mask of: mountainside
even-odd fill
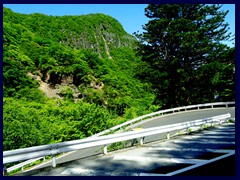
[[[141,34],[135,33],[135,38],[125,32],[122,26],[116,19],[104,14],[93,14],[77,16],[50,16],[38,13],[32,14],[24,14],[16,13],[7,8],[3,7],[3,90],[4,94],[3,103],[3,122],[4,150],[14,149],[87,137],[128,120],[157,110],[180,106],[218,101],[235,101],[235,47],[231,48],[224,44],[220,44],[220,40],[229,39],[230,35],[224,35],[227,31],[227,24],[223,23],[227,12],[217,12],[222,7],[192,4],[183,5],[169,4],[165,5],[157,4],[150,4],[145,10],[145,15],[152,20],[143,26],[145,32]]]
[[[77,16],[49,16],[38,13],[28,15],[16,13],[13,13],[10,9],[4,8],[3,12],[4,14],[4,21],[8,23],[20,24],[25,27],[36,36],[46,39],[50,39],[51,41],[59,43],[75,49],[91,49],[101,57],[111,57],[111,50],[115,48],[124,47],[132,47],[132,43],[137,40],[126,33],[120,23],[115,19],[107,15],[101,14],[93,14]]]
[[[138,61],[133,51],[132,51],[135,39],[126,33],[118,21],[109,16],[101,14],[94,14],[79,16],[48,16],[41,14],[35,14],[27,15],[12,12],[10,9],[3,8],[4,18],[4,48],[5,52],[4,56],[5,74],[4,78],[6,91],[5,95],[13,96],[12,92],[7,91],[12,87],[22,89],[20,82],[22,79],[15,81],[10,78],[11,75],[6,72],[12,68],[13,64],[9,62],[18,61],[15,63],[20,65],[18,68],[23,76],[27,75],[34,79],[38,80],[40,89],[44,90],[47,88],[40,88],[44,85],[48,88],[54,88],[59,87],[59,84],[66,85],[70,84],[74,85],[73,89],[75,99],[79,97],[84,97],[84,94],[74,90],[80,86],[82,91],[89,85],[94,89],[103,90],[103,86],[107,83],[111,86],[114,84],[120,84],[117,82],[111,83],[113,76],[107,77],[112,73],[117,76],[122,76],[119,73],[123,74],[131,78],[134,76],[136,70],[135,68]],[[52,96],[57,97],[55,92]],[[61,94],[58,88],[58,95]],[[26,76],[25,80],[30,80]]]
[[[81,138],[91,135],[121,122],[152,111],[158,107],[151,105],[155,97],[149,85],[135,78],[137,71],[137,67],[141,60],[136,57],[134,50],[136,39],[125,32],[121,24],[115,19],[107,15],[101,14],[93,14],[78,16],[49,16],[37,13],[28,15],[24,14],[16,13],[9,9],[4,7],[3,12],[3,61],[4,65],[3,69],[4,111],[4,150],[25,147],[59,141],[69,140]],[[28,137],[22,133],[28,130]]]

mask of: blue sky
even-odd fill
[[[144,12],[144,8],[147,7],[147,4],[4,4],[4,6],[9,8],[16,12],[27,14],[36,13],[36,12],[41,13],[48,15],[79,15],[93,13],[103,13],[111,16],[119,21],[122,25],[126,32],[130,34],[137,31],[142,32],[142,26],[148,22],[148,18],[145,17]],[[226,18],[226,22],[228,22],[230,26],[230,33],[235,34],[235,4],[224,4],[222,8],[224,10],[230,10]],[[232,47],[232,42],[224,42]]]

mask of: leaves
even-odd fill
[[[226,66],[223,60],[230,51],[235,51],[225,45],[220,43],[220,41],[229,39],[230,35],[227,31],[228,24],[223,20],[228,12],[220,11],[221,5],[178,4],[150,4],[145,10],[145,14],[150,20],[144,27],[145,32],[141,34],[135,34],[139,41],[137,50],[144,63],[138,64],[141,70],[137,76],[146,82],[150,82],[157,95],[156,104],[161,105],[165,108],[173,107],[197,103],[212,102],[216,91],[221,94],[224,88],[229,89],[228,83],[219,83],[223,77],[224,66]],[[233,76],[229,75],[228,80],[234,84],[234,80]],[[231,64],[234,64],[234,57],[231,57]],[[228,100],[234,100],[233,96],[231,96]],[[235,74],[232,70],[228,74]],[[221,84],[222,89],[218,85]],[[234,89],[232,85],[232,93]]]
[[[17,149],[19,148],[83,138],[104,130],[125,120],[134,116],[141,115],[146,111],[153,101],[152,94],[145,93],[144,88],[149,87],[135,78],[137,65],[140,59],[136,57],[133,51],[133,43],[137,40],[126,33],[118,21],[109,16],[101,14],[95,14],[80,16],[64,16],[60,17],[48,16],[38,13],[27,15],[12,12],[10,9],[3,7],[4,20],[3,29],[4,64],[3,68],[4,84],[3,88],[4,92],[4,150]],[[52,99],[47,97],[43,92],[38,89],[43,82],[53,87],[61,87],[58,94],[63,99]],[[134,112],[129,114],[127,108],[134,109]],[[70,79],[68,82],[62,83],[66,79]],[[74,92],[77,91],[78,95],[76,98]],[[33,76],[37,77],[35,81]]]
[[[226,12],[219,12],[219,6],[176,4],[161,5],[153,4],[146,7],[146,15],[151,20],[144,26],[145,32],[136,36],[139,41],[127,34],[116,19],[102,14],[93,14],[81,16],[48,16],[38,13],[27,15],[12,12],[9,8],[3,8],[3,87],[4,93],[3,122],[4,150],[16,149],[20,148],[84,138],[104,130],[132,118],[164,108],[212,101],[214,96],[217,92],[223,100],[234,100],[234,56],[235,48],[230,48],[219,43],[220,40],[228,39],[229,35],[225,31],[227,26],[224,20]],[[54,88],[61,87],[58,94],[61,98],[50,98],[38,89],[43,82]],[[36,80],[32,79],[29,75],[36,76]]]

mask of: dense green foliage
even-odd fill
[[[12,98],[4,98],[4,141],[3,143],[4,149],[14,149],[51,143],[83,138],[113,126],[115,122],[112,121],[115,117],[106,110],[94,104],[85,103],[83,102],[73,103],[65,101],[57,101],[48,100],[46,103],[30,102],[20,99]]]
[[[150,4],[145,10],[145,14],[150,20],[144,27],[145,32],[141,34],[136,34],[139,40],[138,52],[142,57],[143,62],[139,67],[139,77],[147,82],[151,82],[153,88],[157,94],[156,102],[166,108],[199,103],[209,102],[213,101],[214,95],[220,95],[222,101],[234,100],[234,54],[235,48],[230,48],[220,42],[229,39],[230,35],[227,31],[228,25],[224,20],[227,12],[220,11],[221,6],[217,5],[181,4]]]
[[[6,150],[77,139],[81,139],[133,118],[159,109],[214,101],[214,95],[219,94],[222,101],[234,100],[234,56],[235,48],[230,48],[220,42],[229,38],[226,32],[227,25],[224,21],[227,12],[220,12],[218,6],[196,5],[149,5],[146,9],[146,16],[151,19],[144,27],[145,32],[134,37],[126,33],[120,23],[112,17],[102,14],[92,14],[80,16],[49,16],[37,13],[28,15],[16,13],[7,8],[3,7],[3,89],[4,93],[3,104],[3,145]]]
[[[118,21],[109,16],[101,14],[93,14],[81,16],[48,16],[41,14],[36,14],[26,15],[12,12],[9,8],[3,8],[3,25],[4,55],[3,60],[4,66],[3,71],[4,109],[3,113],[4,137],[4,150],[14,149],[18,148],[69,140],[83,138],[104,130],[107,128],[143,114],[156,110],[157,106],[152,106],[155,97],[147,83],[142,83],[134,77],[137,72],[137,65],[140,61],[140,58],[136,58],[133,48],[136,39],[126,33]],[[48,94],[39,89],[40,85],[45,85],[53,90],[59,89],[58,95],[50,99]]]

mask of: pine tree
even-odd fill
[[[150,19],[148,23],[143,26],[144,32],[140,34],[134,33],[139,41],[137,49],[138,53],[142,58],[143,63],[139,68],[139,77],[152,84],[158,97],[156,102],[166,108],[195,103],[200,103],[213,100],[213,95],[216,90],[212,83],[212,79],[218,71],[211,68],[212,72],[200,78],[200,74],[203,73],[202,68],[211,63],[217,62],[221,62],[220,54],[230,49],[225,45],[221,44],[221,41],[230,39],[232,35],[228,32],[228,24],[224,20],[228,12],[220,11],[221,5],[178,4],[149,4],[145,10],[145,15]]]

